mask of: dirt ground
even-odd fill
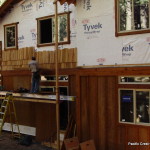
[[[17,139],[12,138],[12,135],[8,132],[2,132],[2,134],[0,136],[0,150],[54,150],[45,146],[43,146],[39,143],[37,143],[33,138],[32,140],[32,144],[30,146],[26,146],[19,144],[19,140]]]

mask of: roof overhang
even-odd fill
[[[3,0],[0,2],[3,2],[1,6],[0,7],[0,17],[6,16],[5,15],[11,8],[13,8],[13,5],[23,0]],[[71,4],[77,5],[76,4],[76,0],[57,0],[59,1],[61,5],[67,2],[69,6]]]
[[[68,5],[72,4],[76,5],[76,0],[57,0],[59,1],[61,5],[65,3],[66,1],[68,4]]]
[[[3,2],[3,0],[2,1],[3,3],[2,4],[0,7],[0,17],[6,16],[5,15],[11,8],[13,8],[13,5],[21,1],[22,0],[6,0]]]

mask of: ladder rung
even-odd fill
[[[1,104],[0,115],[0,133],[1,133],[3,125],[4,125],[5,117],[6,119],[6,114],[8,110],[6,109],[8,109],[10,104],[8,103],[12,102],[13,104],[13,98],[11,93],[7,93]],[[13,127],[12,125],[12,134],[15,136],[13,137],[20,138],[20,134],[19,125],[17,124],[18,128],[18,130],[19,134],[14,134]],[[10,115],[13,114],[15,115],[16,123],[18,122],[17,121],[15,108],[14,103],[12,107],[14,111],[12,111],[11,110]]]

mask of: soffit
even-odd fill
[[[3,3],[0,7],[0,17],[1,17],[5,16],[8,11],[12,9],[10,8],[13,8],[13,5],[23,0],[2,0]],[[74,4],[75,5],[76,4],[76,0],[57,0],[59,1],[61,5],[65,3],[66,2],[69,4],[67,5]]]
[[[5,0],[6,1],[2,0],[3,3],[2,3],[2,5],[0,6],[0,17],[2,17],[5,16],[5,15],[10,9],[13,8],[13,5],[21,1],[21,0]],[[3,1],[4,1],[4,2]]]

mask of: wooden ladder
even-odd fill
[[[13,137],[20,138],[20,131],[18,122],[17,118],[16,111],[13,99],[13,94],[11,93],[6,93],[5,98],[4,97],[3,101],[1,105],[0,112],[0,135],[2,132],[3,126],[5,122],[6,116],[8,113],[10,117],[10,119],[11,129]],[[14,124],[17,128],[18,132],[18,134],[14,134]],[[12,118],[14,116],[15,125],[12,121]]]

